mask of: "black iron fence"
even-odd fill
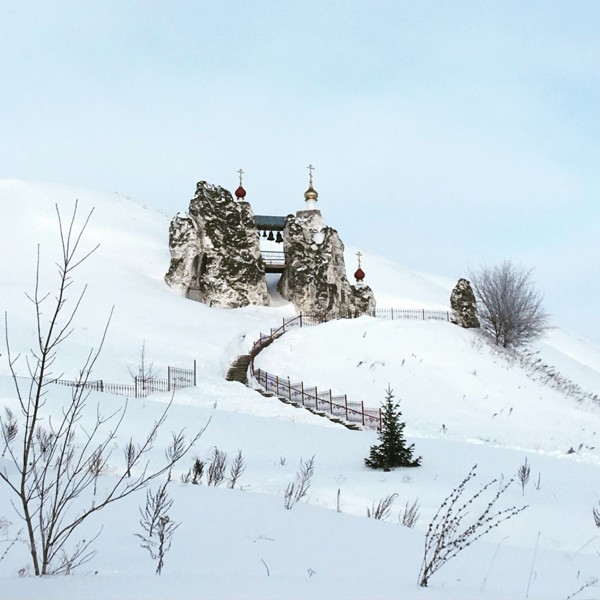
[[[196,362],[194,359],[193,370],[167,366],[167,379],[154,377],[134,376],[133,383],[127,384],[106,382],[102,380],[87,380],[47,379],[47,383],[92,390],[101,392],[138,398],[143,398],[155,393],[170,392],[184,388],[196,386]]]

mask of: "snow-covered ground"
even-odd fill
[[[389,383],[401,403],[407,436],[423,460],[422,468],[385,473],[364,468],[363,460],[377,436],[373,431],[355,432],[223,378],[229,363],[259,335],[295,312],[277,296],[272,306],[227,310],[210,308],[174,295],[162,280],[168,266],[168,217],[127,198],[56,185],[0,181],[1,310],[7,312],[12,351],[25,353],[34,341],[34,313],[24,294],[33,290],[37,243],[41,245],[41,288],[49,291],[55,286],[58,234],[54,204],[58,202],[66,219],[77,197],[81,217],[95,207],[82,247],[101,246],[75,274],[70,302],[88,285],[72,334],[58,357],[55,373],[74,377],[88,348],[97,344],[113,304],[114,314],[94,378],[126,383],[138,362],[141,345],[164,377],[167,365],[186,367],[198,361],[198,387],[176,392],[168,421],[150,458],[158,465],[173,429],[194,432],[211,422],[194,448],[176,469],[168,491],[174,501],[171,517],[180,523],[160,577],[154,575],[155,565],[139,544],[139,506],[145,502],[142,491],[90,518],[80,530],[83,538],[103,530],[94,544],[98,554],[70,577],[27,578],[28,550],[19,542],[0,560],[0,598],[445,598],[567,598],[600,574],[600,532],[593,523],[592,509],[600,499],[600,407],[590,401],[578,401],[531,376],[508,355],[492,350],[477,333],[442,322],[385,321],[366,317],[290,331],[261,353],[256,364],[270,372],[347,394],[350,399],[378,406]],[[416,585],[427,527],[441,502],[477,462],[479,474],[469,490],[497,477],[492,494],[528,459],[532,478],[523,491],[515,484],[500,499],[501,508],[528,505],[527,509],[458,555],[433,576],[427,589]],[[412,271],[366,252],[362,264],[381,307],[446,309],[453,281]],[[587,392],[600,392],[600,348],[556,327],[537,347],[540,357]],[[161,395],[131,401],[106,472],[99,480],[99,494],[123,469],[122,448],[130,437],[142,439],[170,397]],[[248,466],[236,490],[180,483],[195,458],[207,459],[216,445],[232,458],[241,449]],[[295,475],[301,460],[315,456],[315,473],[307,499],[288,511],[283,508],[283,491]],[[6,486],[0,488],[0,557],[22,526]],[[3,347],[0,359],[0,407],[17,407]],[[388,494],[399,494],[385,523],[366,518],[366,509]],[[93,392],[90,400],[107,414],[123,406],[125,398]],[[57,387],[49,398],[46,413],[57,415],[70,398],[70,389]],[[418,499],[421,515],[412,530],[397,523],[403,508]],[[588,586],[574,598],[600,598],[600,586]],[[354,267],[354,249],[347,248],[348,271]],[[19,374],[27,373],[21,360]]]

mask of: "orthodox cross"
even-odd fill
[[[310,164],[306,167],[309,171],[309,183],[311,187],[313,183],[312,172],[315,169],[312,164]]]
[[[239,178],[240,186],[242,186],[242,179],[244,172],[241,168],[240,168],[238,172],[239,174]]]
[[[359,250],[356,254],[356,255],[358,259],[358,267],[361,268],[361,258],[363,255]]]

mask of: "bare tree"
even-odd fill
[[[517,347],[528,343],[540,337],[548,327],[548,316],[544,311],[542,305],[542,295],[535,289],[532,279],[532,271],[515,266],[509,259],[492,268],[483,267],[477,272],[469,274],[478,302],[478,313],[483,329],[492,335],[497,345]]]
[[[143,341],[139,354],[139,361],[137,367],[137,373],[129,368],[129,372],[139,390],[144,391],[152,391],[157,374],[154,367],[154,363],[148,358],[147,354],[145,341]]]
[[[6,447],[6,463],[0,467],[0,479],[13,494],[14,504],[24,522],[34,575],[68,573],[94,556],[91,546],[97,536],[76,541],[78,531],[83,522],[99,511],[143,488],[153,479],[166,472],[192,447],[204,429],[186,441],[179,453],[152,470],[147,459],[147,453],[152,449],[159,431],[165,422],[171,403],[167,405],[128,459],[127,469],[123,474],[112,477],[99,495],[95,497],[91,494],[99,469],[106,465],[127,409],[127,403],[113,414],[103,415],[97,405],[95,414],[89,415],[90,375],[102,349],[110,320],[110,315],[96,350],[92,348],[84,359],[67,405],[51,414],[47,407],[49,387],[57,377],[52,372],[59,350],[73,330],[73,323],[85,293],[85,286],[70,308],[68,295],[73,273],[98,247],[84,253],[80,250],[81,240],[93,211],[88,214],[81,226],[77,225],[77,201],[70,220],[64,224],[60,212],[56,206],[62,253],[58,266],[59,280],[54,301],[50,305],[49,320],[45,322],[49,294],[42,294],[40,287],[40,250],[38,246],[34,293],[28,297],[35,309],[36,345],[26,360],[29,376],[27,386],[21,383],[16,370],[19,357],[12,354],[9,341],[8,318],[5,313],[5,336],[8,360],[20,413],[18,435],[12,436],[11,418],[0,417],[0,438]],[[86,428],[81,423],[89,418]]]

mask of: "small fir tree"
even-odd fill
[[[388,384],[385,400],[382,404],[382,418],[381,429],[378,433],[379,444],[371,446],[369,457],[365,459],[366,466],[375,469],[381,469],[388,471],[395,467],[416,467],[421,465],[421,457],[413,459],[414,443],[407,447],[403,432],[405,425],[401,420],[401,413],[399,407],[399,402],[393,402],[393,391]]]

